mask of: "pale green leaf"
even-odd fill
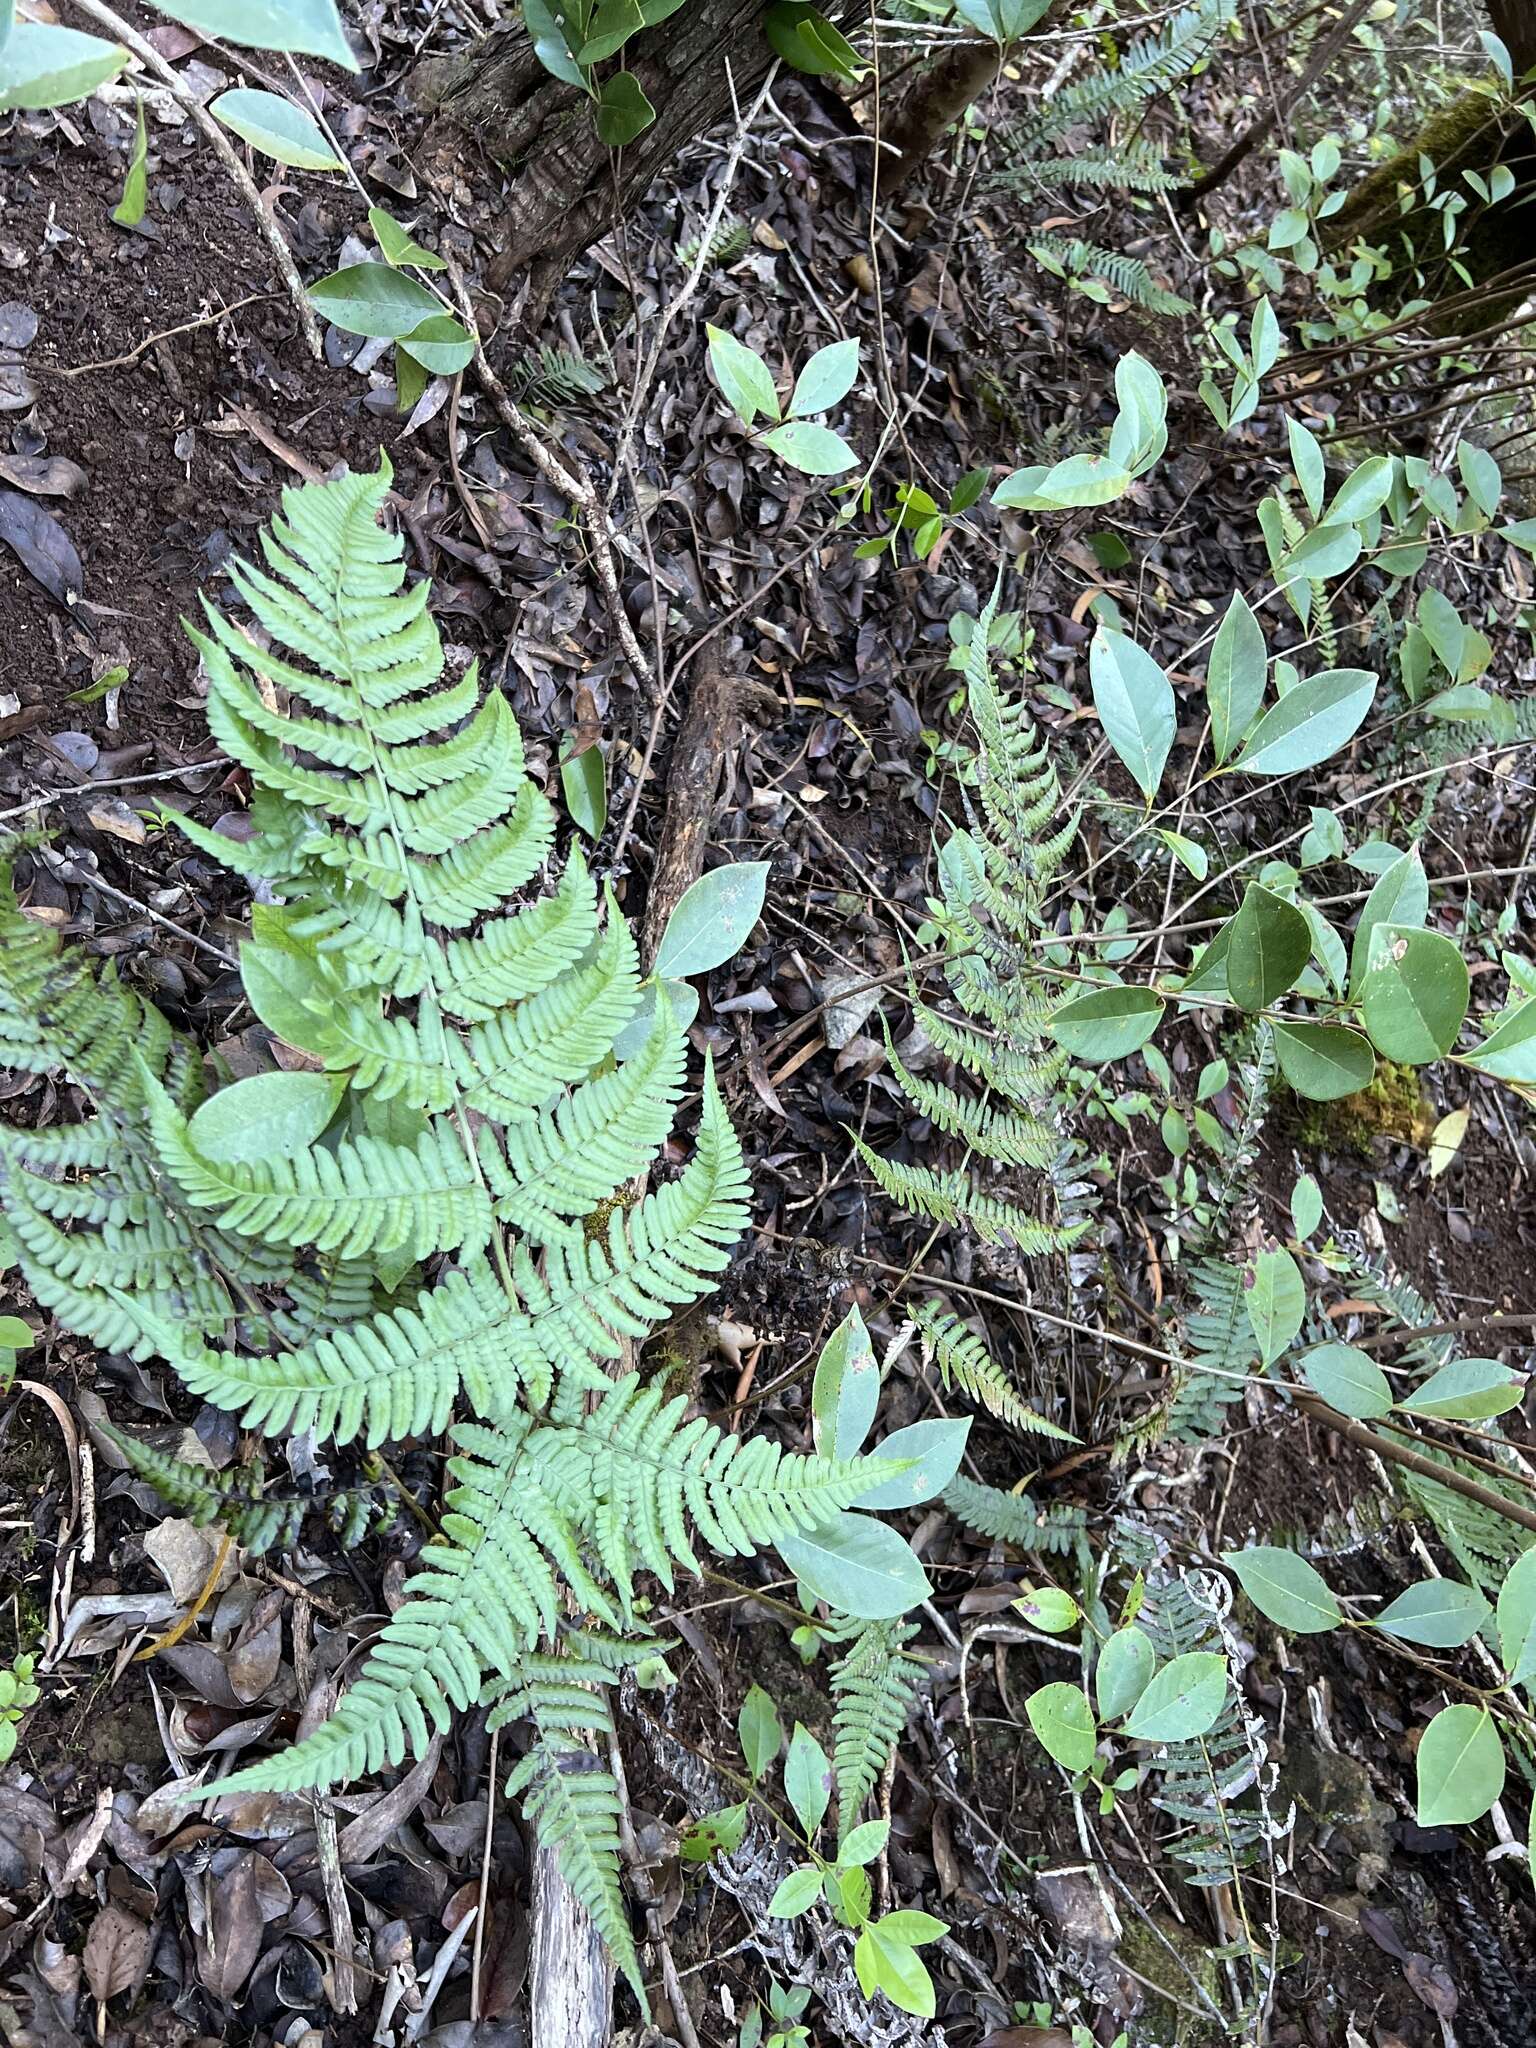
[[[298,169],[341,173],[345,168],[317,123],[308,113],[276,93],[251,89],[237,89],[226,92],[210,104],[210,113],[262,154]]]
[[[1340,1624],[1344,1614],[1331,1590],[1313,1566],[1290,1549],[1268,1546],[1254,1546],[1239,1552],[1222,1553],[1222,1560],[1234,1573],[1250,1601],[1269,1619],[1292,1633],[1323,1633]]]
[[[1467,1824],[1480,1819],[1502,1795],[1506,1771],[1505,1755],[1490,1711],[1459,1702],[1440,1711],[1424,1731],[1416,1751],[1417,1821],[1421,1827]]]
[[[1160,781],[1176,731],[1176,709],[1172,687],[1161,667],[1129,637],[1101,625],[1089,650],[1090,683],[1095,706],[1111,746],[1150,804]]]
[[[654,972],[667,979],[682,979],[711,970],[732,958],[746,940],[762,911],[770,862],[732,862],[711,870],[688,888],[670,915],[657,950]]]

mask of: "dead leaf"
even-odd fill
[[[292,1897],[287,1881],[266,1858],[250,1850],[232,1850],[216,1854],[209,1871],[206,1893],[206,1919],[198,1930],[197,1963],[199,1977],[211,1996],[222,2001],[233,1999],[242,1989],[260,1953],[265,1925],[287,1913]]]
[[[151,1941],[151,1928],[123,1905],[109,1902],[96,1916],[84,1945],[83,1966],[89,1989],[100,2004],[140,1986],[147,1971]]]
[[[185,1606],[197,1598],[206,1584],[223,1541],[216,1529],[200,1528],[185,1519],[169,1518],[159,1523],[144,1539],[144,1550],[166,1582],[177,1605]],[[232,1546],[220,1578],[227,1584],[233,1574],[235,1558]]]
[[[0,348],[11,350],[25,350],[36,337],[39,324],[38,315],[32,307],[22,302],[7,301],[0,304]]]
[[[83,592],[83,569],[73,543],[58,521],[30,498],[17,491],[0,488],[0,540],[10,547],[33,577],[61,604],[72,604]]]
[[[19,359],[12,357],[0,357],[0,412],[24,411],[36,402],[37,395],[36,386]]]
[[[146,842],[147,832],[143,819],[124,799],[104,796],[92,804],[87,813],[89,822],[98,829],[130,844],[141,845]]]
[[[77,497],[89,482],[87,471],[66,457],[15,455],[0,451],[0,480],[30,495]]]
[[[1453,2020],[1459,2007],[1459,1995],[1447,1971],[1422,1954],[1411,1954],[1404,1968],[1404,1978],[1419,2000],[1445,2022]]]

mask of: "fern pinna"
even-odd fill
[[[311,1788],[400,1761],[477,1701],[533,1730],[512,1780],[639,1993],[639,1968],[618,1885],[617,1786],[579,1738],[607,1725],[606,1686],[653,1642],[635,1623],[635,1575],[695,1568],[694,1540],[730,1556],[815,1527],[900,1464],[785,1456],[767,1439],[742,1444],[610,1362],[714,1283],[747,1219],[748,1177],[711,1072],[705,1072],[696,1147],[682,1174],[631,1204],[623,1193],[668,1138],[683,1082],[686,1044],[669,1002],[652,1002],[637,1046],[616,1057],[619,1034],[647,1012],[633,937],[573,851],[551,892],[504,909],[545,867],[555,834],[551,805],[525,773],[521,738],[508,704],[469,673],[448,683],[425,580],[406,587],[400,541],[379,523],[391,476],[381,469],[287,492],[255,563],[233,562],[229,575],[261,630],[260,640],[210,607],[194,636],[207,672],[211,731],[251,779],[254,839],[238,844],[183,818],[173,821],[208,857],[267,884],[240,962],[250,1007],[305,1063],[219,1087],[187,1040],[115,976],[21,913],[8,877],[0,904],[0,1061],[35,1072],[65,1066],[95,1111],[84,1124],[0,1133],[0,1193],[23,1273],[41,1304],[100,1346],[167,1360],[189,1388],[269,1435],[295,1429],[368,1446],[453,1426],[447,1513],[399,1607],[331,1720],[285,1753],[235,1773],[219,1789]]]
[[[959,1163],[935,1168],[884,1157],[854,1132],[851,1141],[881,1188],[902,1210],[932,1223],[971,1231],[986,1244],[1033,1258],[1068,1250],[1088,1229],[1058,1096],[1069,1058],[1047,1035],[1062,988],[1041,953],[1043,898],[1077,839],[1077,814],[1062,815],[1061,787],[1049,753],[1022,700],[1005,700],[994,679],[988,650],[998,623],[995,594],[973,626],[965,659],[966,698],[978,744],[970,786],[960,785],[969,825],[952,830],[938,852],[939,896],[928,901],[929,920],[918,936],[939,943],[953,1012],[932,1007],[914,980],[907,990],[916,1025],[964,1085],[932,1081],[911,1071],[886,1033],[890,1071],[919,1114],[953,1142]],[[1032,1412],[982,1345],[941,1303],[929,1302],[916,1311],[925,1345],[944,1378],[1012,1425],[1058,1437],[1067,1433]]]

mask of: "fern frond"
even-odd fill
[[[838,1803],[838,1843],[840,1848],[857,1822],[860,1810],[880,1780],[890,1756],[904,1731],[911,1703],[926,1674],[924,1665],[904,1648],[918,1632],[915,1625],[899,1622],[859,1623],[849,1647],[833,1671],[833,1770]]]
[[[1087,1222],[1059,1225],[1040,1221],[1006,1200],[980,1192],[962,1171],[941,1172],[885,1159],[851,1131],[847,1134],[877,1182],[896,1204],[909,1213],[955,1228],[965,1223],[985,1244],[1010,1244],[1027,1257],[1065,1250],[1083,1234]]]
[[[973,1154],[997,1163],[1041,1169],[1049,1166],[1060,1146],[1055,1132],[1032,1116],[967,1098],[954,1090],[912,1074],[898,1057],[886,1026],[887,1055],[892,1074],[918,1112],[949,1135],[960,1137]]]
[[[956,1387],[1003,1421],[1020,1430],[1071,1442],[1079,1440],[1068,1431],[1042,1417],[1024,1401],[1003,1369],[989,1353],[984,1341],[939,1301],[930,1298],[913,1309],[913,1317],[921,1333],[925,1359],[931,1358],[937,1365],[946,1390]]]
[[[1145,262],[1122,251],[1105,248],[1078,237],[1041,231],[1032,236],[1028,245],[1031,255],[1047,268],[1068,279],[1087,278],[1106,284],[1118,297],[1149,312],[1169,316],[1188,314],[1194,310],[1192,303],[1158,283]]]
[[[977,1533],[1031,1553],[1066,1553],[1087,1526],[1083,1510],[1060,1504],[1039,1505],[1025,1495],[1005,1491],[956,1474],[940,1497],[962,1523]]]
[[[1031,158],[999,174],[997,181],[1016,189],[1086,188],[1154,194],[1178,188],[1184,181],[1178,173],[1168,170],[1155,143],[1139,138],[1117,147],[1084,150],[1080,155]]]

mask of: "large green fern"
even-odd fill
[[[475,1703],[533,1724],[536,1742],[511,1779],[639,1993],[639,1971],[618,1885],[617,1786],[577,1738],[607,1724],[602,1688],[649,1637],[635,1623],[637,1574],[696,1569],[695,1542],[735,1555],[818,1526],[899,1464],[808,1459],[727,1437],[614,1363],[678,1309],[708,1292],[746,1222],[748,1186],[738,1142],[707,1070],[695,1148],[683,1172],[634,1203],[625,1192],[667,1141],[684,1082],[685,1038],[665,1000],[625,1058],[615,1046],[646,1000],[630,931],[573,853],[550,893],[507,905],[541,875],[555,838],[552,808],[528,776],[512,711],[470,671],[448,682],[425,580],[407,587],[399,539],[379,524],[390,470],[288,491],[255,562],[229,568],[260,636],[210,608],[193,636],[207,671],[209,727],[251,779],[253,838],[238,843],[185,818],[173,821],[208,857],[266,884],[240,964],[251,1009],[303,1062],[215,1087],[193,1047],[114,975],[23,914],[6,873],[0,904],[0,1061],[33,1072],[66,1067],[96,1111],[82,1126],[0,1132],[0,1195],[27,1283],[58,1319],[105,1347],[167,1359],[188,1387],[271,1436],[294,1429],[369,1446],[455,1427],[443,1528],[335,1715],[293,1748],[222,1781],[221,1789],[320,1786],[403,1759]],[[223,1502],[246,1531],[273,1540],[293,1525],[221,1485],[174,1478],[146,1454],[133,1462],[203,1520]]]

